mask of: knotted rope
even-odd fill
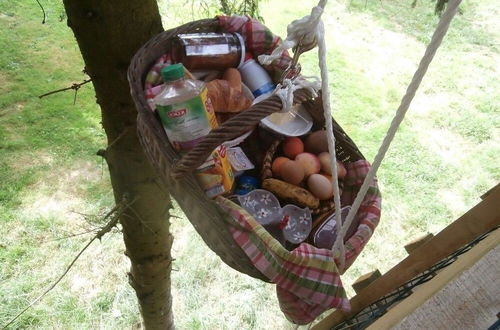
[[[334,201],[337,221],[336,228],[336,232],[340,234],[342,224],[340,211],[341,207],[335,146],[331,116],[328,70],[326,63],[326,46],[324,38],[324,25],[321,19],[327,0],[320,0],[317,6],[311,10],[311,14],[289,24],[287,28],[287,37],[283,43],[279,46],[269,55],[261,55],[257,58],[262,65],[270,64],[275,60],[280,58],[283,51],[296,47],[296,52],[301,51],[299,47],[303,45],[309,46],[317,43],[321,78],[322,100],[324,111],[329,152],[332,169]],[[304,87],[304,80],[299,78],[292,81],[288,79],[284,79],[283,83],[278,85],[274,93],[279,96],[283,104],[283,111],[287,111],[291,108],[293,99],[293,92],[299,88]],[[343,269],[345,253],[343,244],[339,245],[334,245],[334,251],[338,256]],[[314,90],[313,95],[317,95],[318,85],[317,83],[310,83],[307,87]],[[294,58],[298,58],[295,53]]]
[[[280,56],[285,50],[305,44],[309,45],[318,42],[318,53],[321,78],[322,100],[323,104],[329,150],[332,169],[334,195],[337,236],[332,249],[338,258],[338,266],[340,271],[344,271],[345,263],[345,253],[343,241],[348,229],[352,223],[384,157],[405,115],[436,52],[439,47],[462,0],[450,0],[446,9],[440,20],[438,25],[400,104],[370,169],[343,224],[340,209],[341,208],[338,181],[338,173],[335,148],[335,141],[331,119],[332,111],[330,105],[330,95],[328,87],[328,71],[326,63],[326,46],[324,38],[324,27],[321,17],[327,0],[320,0],[317,6],[312,9],[311,14],[299,20],[293,21],[287,28],[288,35],[284,42],[269,55],[262,55],[257,58],[263,64],[269,64]],[[284,111],[288,110],[293,102],[293,93],[297,88],[304,87],[302,80],[294,80],[284,79],[275,92],[282,100]],[[317,89],[315,83],[311,83],[306,86],[316,93]],[[297,47],[296,52],[301,50]]]

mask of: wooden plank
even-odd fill
[[[497,184],[497,185],[492,188],[480,197],[482,198],[480,199],[484,199],[491,193],[495,190],[499,190],[500,188],[500,183]]]
[[[406,282],[410,280],[455,251],[473,240],[479,236],[500,225],[500,189],[494,189],[478,204],[444,229],[426,243],[421,246],[380,278],[375,281],[351,299],[351,312],[344,312],[336,311],[330,314],[312,328],[314,330],[326,330],[353,316],[372,303],[401,286]]]
[[[410,254],[414,251],[419,247],[424,244],[428,241],[435,236],[431,233],[429,233],[416,239],[405,245],[404,247],[407,253]]]
[[[420,306],[446,286],[451,281],[459,276],[465,271],[476,264],[481,258],[500,244],[500,229],[498,229],[486,238],[469,251],[462,255],[452,264],[439,273],[435,278],[419,287],[414,293],[390,310],[390,311],[368,327],[368,330],[373,329],[389,329],[397,325],[407,316],[416,310]],[[470,304],[475,303],[471,300]]]
[[[358,278],[352,285],[352,287],[355,291],[357,293],[361,292],[362,290],[378,278],[381,277],[381,273],[377,268],[376,270],[363,275]]]

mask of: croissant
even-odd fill
[[[242,80],[241,75],[237,69],[233,68],[228,68],[223,74],[222,79],[223,79],[229,82],[229,86],[236,89],[237,89],[240,93],[242,89],[241,86]]]
[[[232,113],[240,112],[249,108],[252,102],[252,101],[241,92],[230,86],[228,81],[220,79],[207,83],[208,95],[211,101],[214,108],[215,112]]]

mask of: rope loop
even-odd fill
[[[293,105],[293,94],[297,89],[304,88],[308,89],[315,98],[317,96],[321,85],[317,77],[306,77],[313,80],[309,81],[303,77],[299,76],[300,70],[300,64],[298,64],[298,59],[302,53],[316,47],[317,43],[318,29],[326,0],[320,0],[318,6],[313,7],[310,14],[289,24],[287,28],[287,38],[269,55],[262,55],[258,56],[258,61],[263,65],[269,65],[274,61],[280,58],[283,52],[293,48],[294,55],[288,68],[284,71],[278,84],[273,94],[279,96],[282,102],[283,106],[281,113],[290,111]],[[294,72],[293,76],[289,76],[291,72]]]
[[[310,14],[300,19],[292,21],[287,28],[287,38],[269,55],[258,55],[258,61],[264,65],[270,65],[274,60],[279,59],[284,51],[300,46],[305,49],[301,52],[309,50],[315,47],[317,43],[316,37],[317,33],[317,28],[321,18],[326,0],[321,0],[318,6],[313,7]],[[300,56],[300,49],[296,48],[298,50]]]
[[[299,89],[307,89],[311,94],[313,98],[317,97],[321,84],[317,77],[306,76],[300,76],[293,79],[284,78],[283,82],[279,83],[273,92],[273,95],[277,95],[281,99],[283,106],[281,110],[277,113],[285,113],[291,110],[293,104],[294,96],[294,92]]]

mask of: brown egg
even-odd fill
[[[346,176],[347,172],[346,168],[342,162],[337,161],[338,173],[338,177],[339,179],[343,179]]]
[[[298,185],[301,183],[304,178],[304,170],[300,164],[300,163],[291,160],[282,164],[279,171],[282,179],[286,182],[291,184]]]
[[[305,149],[305,151],[310,152],[315,154],[319,154],[323,152],[327,152],[328,150],[328,146],[327,135],[325,130],[320,130],[314,132],[307,136],[304,143]]]
[[[317,156],[311,153],[304,152],[304,153],[299,154],[295,157],[295,161],[299,162],[303,168],[306,176],[320,172],[321,166],[320,162]]]
[[[313,195],[322,200],[330,199],[333,195],[333,188],[331,182],[324,176],[320,174],[313,174],[308,177],[307,184],[309,190]]]
[[[318,156],[321,166],[321,171],[326,173],[330,175],[332,174],[331,161],[330,155],[329,152],[323,152],[318,155]]]
[[[290,159],[285,157],[277,157],[272,163],[272,168],[271,166],[272,172],[274,177],[279,178],[281,178],[280,169],[281,171],[281,166],[286,162],[290,161]]]
[[[282,148],[283,152],[288,158],[293,159],[299,154],[304,152],[304,145],[300,138],[296,137],[287,137],[283,143]]]
[[[321,171],[329,175],[332,175],[332,170],[330,158],[330,154],[328,152],[324,152],[318,155],[318,156],[321,166]],[[347,172],[345,167],[343,163],[337,160],[337,171],[338,177],[339,179],[343,179],[346,175]]]
[[[334,181],[332,176],[322,172],[320,172],[320,176],[321,175],[327,179],[329,180],[329,181],[332,186],[332,191],[333,189],[333,187]],[[340,181],[339,180],[339,190],[340,196],[342,193],[342,185]],[[340,180],[340,178],[338,179]]]
[[[329,174],[322,172],[318,173],[320,174],[329,180],[330,183],[333,183],[333,177]]]

